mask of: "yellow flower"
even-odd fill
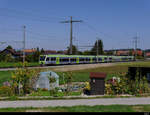
[[[12,75],[12,79],[16,79],[16,76],[14,75]]]

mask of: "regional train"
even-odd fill
[[[98,63],[116,62],[123,62],[134,61],[134,56],[106,56],[102,55],[94,56],[76,55],[40,55],[39,62],[40,65],[54,65],[69,64],[83,64]]]

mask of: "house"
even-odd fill
[[[53,54],[57,54],[57,51],[53,50],[44,50],[44,53],[42,54],[46,55]]]
[[[143,51],[141,49],[137,49],[137,51],[133,50],[132,53],[132,55],[135,55],[136,52],[138,56],[142,56],[143,55]]]
[[[133,55],[132,56],[136,54],[136,52],[138,56],[142,56],[143,55],[143,51],[141,49],[137,49],[137,51],[136,51],[133,49],[119,49],[116,51],[116,55],[119,56],[126,56],[131,55],[129,56]]]
[[[127,48],[126,50],[117,50],[116,53],[117,56],[128,56],[130,52]]]
[[[25,55],[29,55],[35,53],[36,51],[36,49],[27,49],[23,50],[25,53]]]
[[[150,58],[150,52],[146,52],[145,55],[145,56]]]
[[[15,49],[4,49],[4,50],[0,52],[1,55],[5,55],[9,54],[13,57],[11,58],[16,58],[21,56],[21,53],[15,51]]]
[[[148,50],[145,50],[145,56],[146,58],[150,58],[150,49],[146,49]]]

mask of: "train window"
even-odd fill
[[[112,60],[112,58],[109,58],[109,60]]]
[[[128,58],[122,58],[122,60],[126,60]]]
[[[76,62],[76,58],[71,58],[70,61],[72,62]]]
[[[96,58],[93,58],[93,61],[96,61]]]
[[[40,61],[44,61],[46,56],[40,56]]]
[[[102,61],[102,58],[98,58],[99,61]]]
[[[79,61],[84,61],[84,58],[79,58]]]
[[[52,57],[51,60],[52,61],[56,61],[56,57]]]
[[[48,58],[47,56],[46,61],[49,61],[49,57]]]
[[[86,61],[90,61],[90,58],[86,58]]]
[[[105,60],[107,60],[106,56],[104,59]]]
[[[62,58],[61,57],[60,62],[68,62],[69,60],[69,58]]]

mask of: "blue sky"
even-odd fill
[[[137,34],[139,38],[138,41],[138,47],[142,49],[146,49],[150,48],[150,12],[150,0],[0,0],[0,41],[8,42],[5,44],[0,44],[0,49],[4,48],[9,44],[18,49],[22,48],[22,43],[14,41],[20,41],[23,39],[23,35],[22,26],[26,24],[26,48],[34,48],[36,47],[53,50],[65,50],[69,46],[70,34],[70,25],[61,23],[59,22],[62,21],[69,20],[72,15],[74,20],[83,20],[83,23],[73,23],[73,44],[78,46],[82,46],[93,45],[97,37],[98,38],[103,40],[104,48],[106,50],[110,49],[129,48],[134,48],[133,39]],[[85,50],[90,49],[85,47],[79,50]]]

